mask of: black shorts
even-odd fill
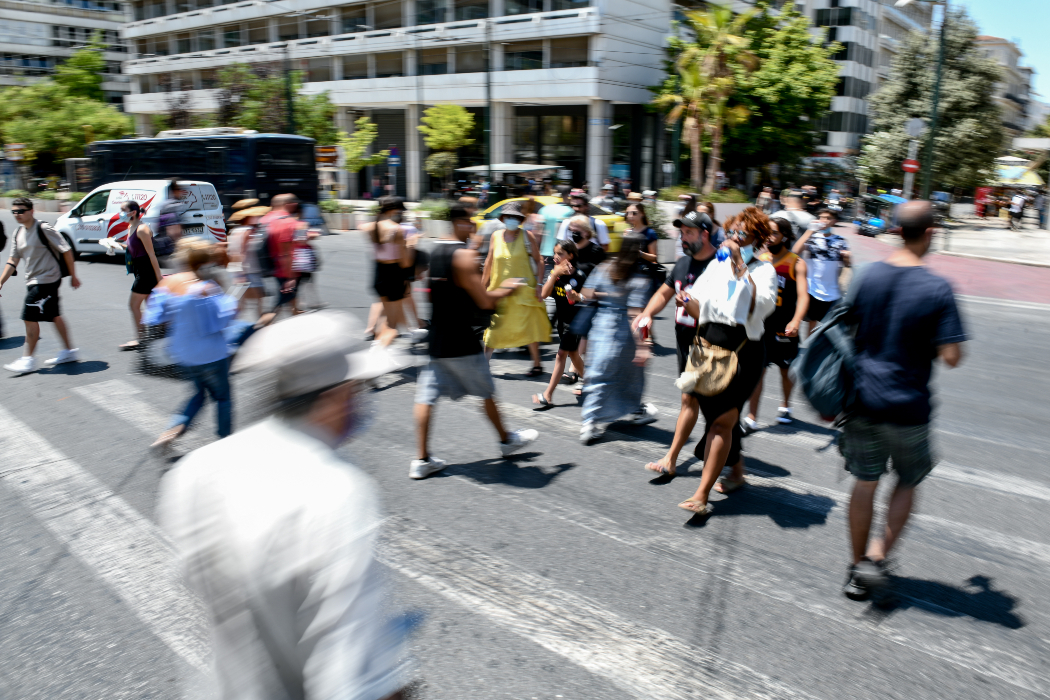
[[[566,330],[560,336],[559,350],[567,352],[567,353],[576,352],[579,348],[582,337],[568,331],[568,324],[565,325]]]
[[[278,287],[278,297],[273,310],[275,311],[280,307],[296,299],[301,281],[297,279],[295,286],[288,292],[283,291],[284,286],[288,279],[275,277]]]
[[[132,259],[131,263],[134,276],[134,281],[131,291],[138,294],[148,295],[159,282],[157,278],[150,259],[148,255],[145,255]]]
[[[797,357],[800,345],[799,337],[788,337],[779,335],[773,331],[767,330],[763,336],[763,342],[765,346],[765,366],[772,364],[785,369],[789,368],[793,360]]]
[[[375,279],[373,288],[379,297],[385,298],[389,301],[397,301],[403,299],[406,289],[406,277],[402,267],[397,263],[381,263],[377,262],[375,268]]]
[[[27,286],[26,291],[25,304],[22,315],[22,320],[32,322],[53,322],[55,318],[60,317],[59,291],[61,280],[53,283],[44,283]]]
[[[678,374],[684,372],[690,350],[696,336],[697,328],[683,325],[675,323],[676,349],[678,364]]]
[[[805,319],[808,321],[819,322],[823,320],[831,306],[835,304],[837,300],[835,301],[825,301],[819,300],[811,295],[809,298],[809,303]]]

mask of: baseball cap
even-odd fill
[[[710,218],[708,214],[701,212],[694,211],[687,214],[680,219],[676,219],[673,224],[676,228],[689,227],[701,229],[712,232],[714,228],[713,222]]]
[[[231,372],[270,372],[275,375],[277,399],[290,399],[329,388],[350,380],[371,379],[398,368],[386,352],[370,351],[363,337],[363,326],[354,316],[343,312],[319,311],[300,315],[262,329],[248,338],[235,357],[231,368]]]
[[[613,185],[611,184],[607,184],[600,188],[604,191],[605,190],[613,190],[615,189]]]

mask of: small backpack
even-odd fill
[[[255,259],[258,263],[258,271],[264,277],[274,277],[276,270],[276,262],[272,253],[269,241],[268,227],[270,222],[259,224],[249,240],[250,251],[255,257]],[[281,219],[285,217],[278,217],[270,221]]]

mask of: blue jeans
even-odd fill
[[[173,416],[171,427],[182,425],[187,430],[204,403],[206,391],[217,404],[218,434],[220,438],[230,435],[232,431],[232,405],[229,378],[229,360],[226,358],[218,361],[201,365],[182,367],[185,375],[194,382],[195,391],[180,413]]]

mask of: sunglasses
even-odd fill
[[[26,209],[12,209],[11,212],[14,215],[21,215],[26,213],[32,210]]]
[[[748,232],[739,230],[728,230],[727,233],[727,237],[736,240],[744,240],[750,237],[752,235]]]

